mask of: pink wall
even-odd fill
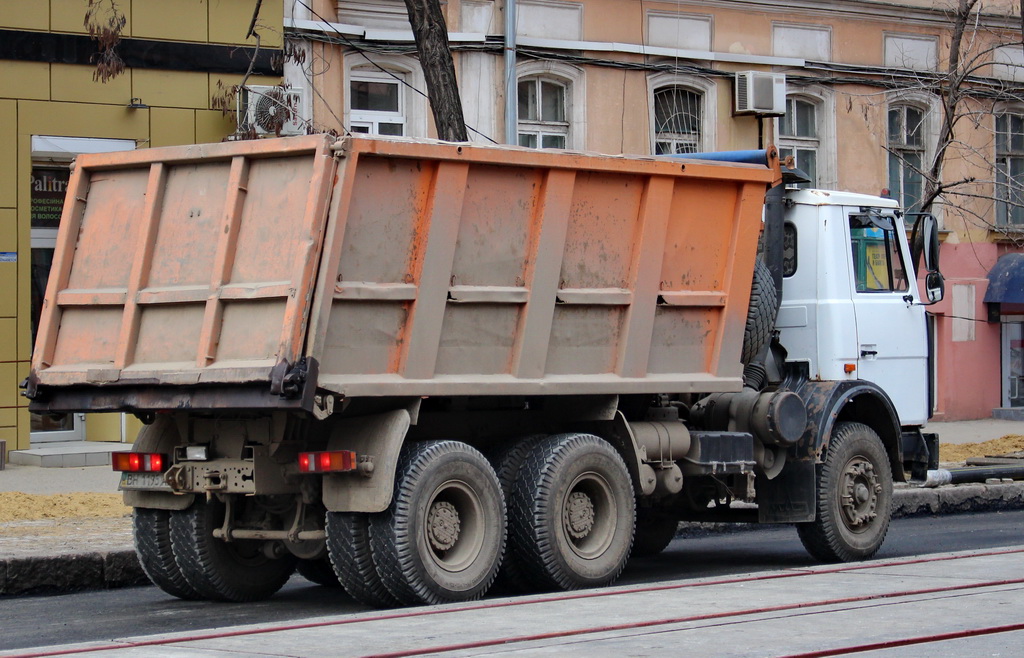
[[[938,393],[935,421],[965,420],[991,417],[993,408],[1001,405],[1000,324],[987,322],[987,309],[983,301],[988,282],[987,274],[1001,252],[998,245],[990,243],[947,244],[941,246],[941,268],[946,278],[946,295],[944,301],[928,309],[936,315],[936,340],[938,355],[937,373]],[[975,333],[974,340],[953,342],[952,297],[955,284],[973,285],[975,289],[975,307],[973,312]]]

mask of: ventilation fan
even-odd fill
[[[253,86],[240,88],[237,106],[239,114],[239,130],[243,131],[254,130],[257,135],[299,135],[305,133],[300,114],[302,95],[301,90],[292,88],[286,89],[274,86]]]

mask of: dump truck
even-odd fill
[[[776,151],[657,157],[626,157],[410,140],[322,135],[81,155],[73,167],[25,394],[36,413],[117,412],[136,414],[145,424],[130,453],[114,454],[142,568],[157,586],[180,598],[245,601],[271,596],[296,571],[322,585],[340,585],[359,602],[378,607],[477,599],[497,582],[506,591],[575,589],[612,583],[630,559],[663,551],[682,521],[794,524],[807,551],[825,562],[865,559],[879,550],[889,525],[893,484],[936,461],[936,438],[921,431],[929,416],[929,344],[924,306],[942,297],[934,220],[915,218],[917,240],[908,241],[904,218],[892,200],[848,193],[790,189]],[[925,296],[921,297],[916,267],[924,259]]]

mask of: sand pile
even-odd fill
[[[101,518],[120,517],[130,514],[130,508],[124,505],[121,493],[92,493],[40,494],[28,494],[17,492],[0,492],[0,523],[15,521],[47,519],[78,518]]]
[[[940,444],[939,456],[941,462],[964,462],[967,458],[1005,455],[1024,451],[1024,435],[1007,435],[999,438],[978,443],[958,444]]]

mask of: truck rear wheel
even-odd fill
[[[854,422],[836,423],[824,463],[819,466],[819,479],[817,501],[817,517],[814,522],[797,525],[799,536],[804,546],[813,557],[826,562],[845,562],[869,558],[877,552],[883,543],[890,523],[893,485],[891,469],[885,449],[878,435],[869,426]]]
[[[623,459],[611,445],[597,436],[586,434],[565,434],[550,437],[540,442],[527,458],[516,484],[510,507],[510,535],[530,577],[538,587],[568,590],[609,584],[619,576],[629,558],[634,529],[634,499],[632,482]]]
[[[170,522],[170,512],[166,510],[143,508],[133,508],[133,536],[136,553],[143,570],[152,582],[166,593],[185,600],[193,600],[201,598],[198,592],[189,585],[174,559],[171,543]]]
[[[505,445],[489,457],[494,467],[507,505],[508,505],[516,482],[527,457],[544,435],[531,435],[514,441]],[[522,563],[522,558],[509,541],[495,583],[495,587],[512,592],[526,592],[530,590],[530,584]]]
[[[326,587],[331,587],[335,588],[340,587],[340,583],[328,558],[326,557],[319,559],[299,559],[296,565],[296,571],[303,577],[315,584]]]
[[[389,509],[370,518],[371,545],[381,579],[392,595],[404,604],[437,603],[473,600],[482,597],[494,581],[505,549],[506,530],[504,501],[496,474],[484,456],[468,445],[457,441],[429,441],[405,446],[399,460],[393,500]]]
[[[212,537],[213,529],[223,527],[225,505],[218,500],[197,499],[189,509],[171,512],[170,524],[172,547],[177,564],[189,585],[206,599],[240,602],[258,600],[269,597],[282,587],[295,569],[295,557],[289,554],[279,558],[268,557],[263,550],[264,542],[249,540],[236,540],[228,542]]]
[[[328,553],[337,579],[348,594],[357,601],[371,607],[393,607],[400,604],[390,593],[378,574],[371,548],[369,532],[369,515],[361,513],[335,512],[328,512],[326,523]]]

